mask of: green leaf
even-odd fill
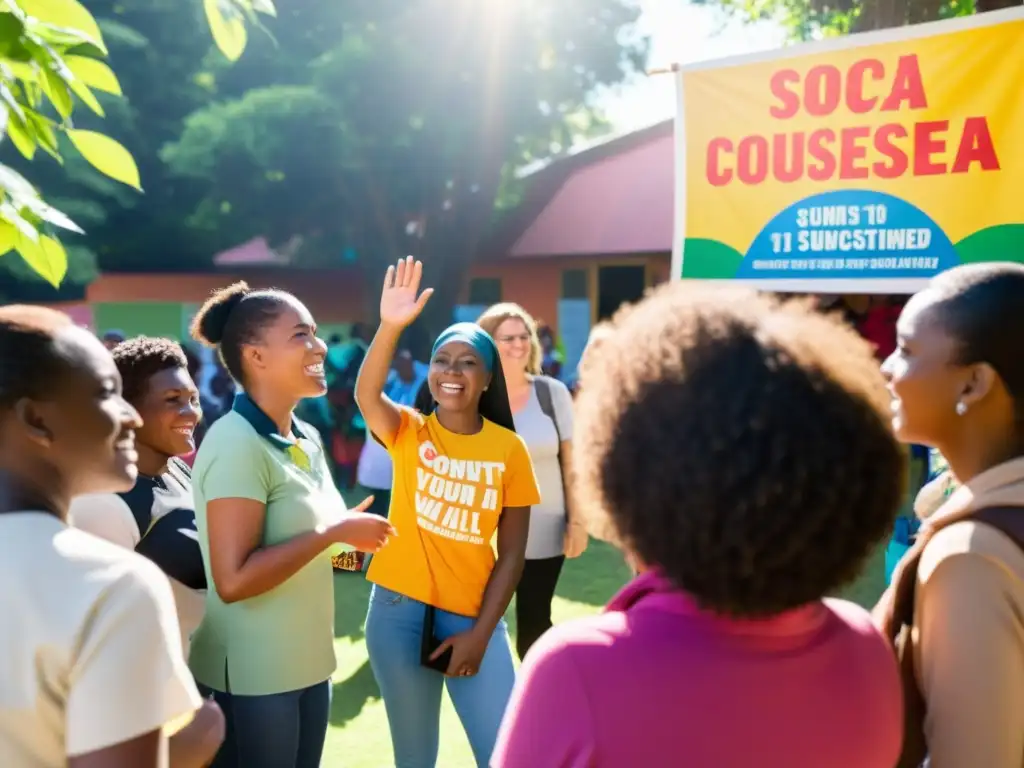
[[[24,22],[12,13],[4,13],[0,15],[0,54],[5,58],[9,57],[12,46],[17,45],[18,39],[24,31]]]
[[[36,144],[60,163],[63,162],[60,154],[56,131],[52,122],[42,115],[28,109],[26,113],[27,121],[34,131]]]
[[[51,206],[39,199],[32,212],[44,221],[54,226],[74,232],[78,234],[84,234],[84,230],[80,227],[69,217],[61,211]]]
[[[22,237],[17,240],[16,247],[21,256],[29,266],[55,288],[59,287],[67,271],[67,254],[60,242],[48,236],[43,235],[34,242]]]
[[[83,83],[91,88],[118,96],[122,96],[122,89],[114,72],[103,62],[96,59],[73,55],[65,56],[65,63],[73,74]]]
[[[73,107],[73,103],[67,83],[54,71],[50,69],[44,69],[41,85],[45,93],[60,116],[66,120],[70,117]]]
[[[12,225],[4,221],[0,221],[0,255],[6,254],[15,247],[18,239],[18,232]]]
[[[22,216],[16,207],[10,201],[6,201],[0,204],[0,218],[15,227],[18,231],[20,239],[27,239],[33,242],[37,241],[39,237],[38,229]]]
[[[76,78],[70,82],[71,90],[96,114],[101,117],[105,117],[105,113],[101,105],[89,88],[80,79]]]
[[[237,61],[246,47],[247,34],[242,14],[238,9],[225,0],[204,0],[204,7],[215,44],[229,61]]]
[[[0,189],[3,189],[12,199],[16,204],[20,205],[20,201],[26,198],[31,197],[38,196],[37,191],[27,179],[15,170],[5,165],[0,165]]]
[[[24,121],[24,112],[22,106],[18,101],[13,92],[7,83],[0,80],[0,99],[13,113],[17,117]]]
[[[139,172],[136,164],[128,150],[115,140],[99,132],[75,129],[69,129],[65,132],[74,146],[91,165],[105,175],[142,192]]]
[[[80,234],[84,234],[81,227],[77,224],[66,214],[61,212],[39,197],[39,193],[27,178],[13,169],[0,164],[0,186],[10,199],[8,213],[12,211],[17,212],[19,216],[26,210],[36,218],[64,229],[69,229]]]
[[[31,82],[37,81],[39,77],[38,68],[34,62],[27,62],[7,61],[3,64],[9,69],[10,77],[15,77],[21,80]]]
[[[25,199],[24,203],[27,210],[39,219],[54,226],[81,234],[85,233],[73,220],[64,213],[50,205],[37,195]]]
[[[7,135],[17,150],[28,160],[32,160],[36,151],[37,143],[34,134],[29,126],[17,116],[15,114],[11,114],[8,121],[7,130]]]
[[[39,41],[65,48],[69,48],[74,46],[93,43],[92,39],[88,34],[77,29],[45,23],[33,23],[30,28]]]
[[[18,0],[18,4],[28,15],[46,23],[80,31],[95,45],[105,53],[107,52],[99,27],[90,12],[77,0]]]

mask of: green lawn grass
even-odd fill
[[[370,585],[358,574],[335,574],[336,611],[335,646],[339,665],[334,680],[331,720],[322,765],[331,768],[382,768],[393,765],[390,741],[384,707],[369,665],[363,635],[363,627]],[[567,562],[559,583],[552,613],[556,623],[595,612],[629,579],[629,572],[617,550],[601,542],[593,542],[583,557]],[[441,745],[438,765],[444,768],[472,768],[474,764],[466,739],[448,698],[444,695],[441,722]],[[869,608],[881,592],[883,576],[882,556],[880,550],[868,564],[864,575],[843,595]],[[508,615],[511,632],[515,631],[513,610]]]

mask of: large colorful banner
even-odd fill
[[[684,67],[678,72],[679,114],[677,121],[677,219],[673,274],[675,278],[744,280],[772,290],[847,292],[911,292],[938,272],[961,263],[1024,258],[1024,8],[971,17],[830,40],[768,53]]]

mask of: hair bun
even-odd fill
[[[214,292],[195,315],[190,328],[191,336],[197,341],[207,346],[212,347],[219,345],[222,341],[227,323],[232,312],[245,297],[251,292],[247,282],[240,281]]]

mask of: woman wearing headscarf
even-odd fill
[[[436,406],[429,415],[393,403],[383,390],[401,332],[417,317],[433,291],[419,291],[423,265],[408,258],[387,270],[380,305],[381,322],[357,379],[356,397],[371,434],[388,449],[394,465],[390,520],[398,532],[390,546],[373,557],[367,578],[374,583],[366,623],[366,637],[371,666],[384,698],[394,750],[394,764],[399,768],[433,767],[437,760],[442,687],[446,685],[479,766],[488,765],[502,716],[514,683],[514,668],[504,615],[523,569],[531,506],[539,502],[539,492],[527,448],[515,431],[500,360],[493,339],[476,324],[459,323],[440,334],[431,352],[428,382]],[[497,557],[491,543],[496,533]]]

